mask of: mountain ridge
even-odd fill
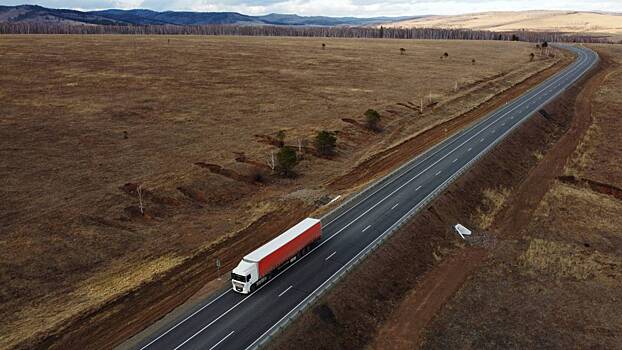
[[[5,22],[18,23],[22,22],[80,24],[93,25],[195,25],[218,24],[314,26],[363,26],[415,19],[422,16],[382,17],[361,18],[355,17],[301,16],[293,14],[280,14],[274,13],[258,16],[247,15],[235,12],[201,12],[179,11],[156,11],[145,9],[134,9],[130,10],[112,9],[92,11],[82,11],[66,9],[59,9],[49,8],[37,5],[28,5],[6,6],[0,5],[0,23]]]

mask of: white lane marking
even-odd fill
[[[494,120],[495,114],[502,111],[496,111],[494,112],[486,118],[476,123],[473,127],[477,127],[486,123],[487,122],[491,122],[489,124],[462,143],[436,162],[415,176],[415,178],[443,159],[469,141],[492,126],[504,117],[513,111],[524,105],[526,110],[527,102],[537,96],[535,93],[534,95],[521,102],[514,100],[517,104],[509,110]],[[456,138],[432,153],[428,155],[424,154],[425,158],[418,162],[415,161],[418,159],[412,160],[417,163],[402,174],[391,180],[373,192],[353,206],[329,222],[324,226],[325,228],[377,193],[391,184],[401,178],[413,169],[434,156],[451,145],[460,138]],[[531,93],[537,92],[538,89],[544,89],[557,81],[563,81],[569,75],[580,68],[580,66],[584,57],[581,57],[573,63],[574,67],[570,66],[564,71],[560,75],[556,76],[549,81],[545,81],[542,85],[537,86],[526,92],[524,96],[527,96]]]
[[[391,207],[391,210],[395,209],[399,204],[400,203],[397,203]]]
[[[467,152],[468,151],[469,153],[472,149],[472,148],[473,147],[468,148]]]
[[[415,191],[419,191],[417,190],[421,189],[422,186],[418,186],[415,190]]]
[[[484,140],[484,138],[481,138],[480,141],[481,144]]]
[[[495,112],[486,119],[482,120],[483,123],[490,121],[490,124],[486,126],[481,130],[477,132],[441,158],[392,192],[366,211],[360,215],[341,229],[323,241],[313,249],[310,253],[317,249],[344,230],[364,215],[405,186],[432,167],[478,135],[486,130],[504,117],[524,104],[531,99],[535,98],[538,95],[534,95],[518,104],[495,120],[491,120],[493,119]],[[565,72],[540,86],[536,87],[525,94],[532,92],[536,91],[547,84],[552,84],[556,81],[564,81],[568,75],[579,69],[583,63],[582,60],[588,56],[582,57],[574,63],[577,64],[572,68],[569,67]],[[186,321],[223,296],[232,290],[228,290],[209,303],[186,318],[162,334],[140,349],[143,350]],[[207,328],[241,304],[253,294],[250,294],[234,305],[203,328]],[[257,291],[267,285],[303,259],[299,259],[289,266],[268,282],[263,284]],[[402,176],[406,174],[415,167],[447,147],[453,144],[453,141],[449,143],[430,155],[407,171]],[[358,203],[363,203],[363,202],[385,187],[401,178],[399,175]],[[343,213],[339,216],[328,223],[325,227],[347,213],[358,205],[358,204]],[[582,74],[574,79],[569,79],[568,82],[577,80]],[[420,185],[415,191],[421,189]]]
[[[440,175],[442,171],[438,171],[435,175],[436,176]]]
[[[336,251],[330,254],[330,255],[325,258],[325,261],[329,260],[330,258],[336,254]]]
[[[458,159],[457,158],[453,160],[452,163],[455,163]]]
[[[501,125],[501,126],[505,126],[506,123],[504,121]]]
[[[217,343],[213,346],[210,348],[209,349],[209,350],[213,350],[214,349],[229,337],[236,331],[233,331],[231,332]]]
[[[278,297],[281,297],[283,295],[293,287],[293,285],[290,285],[290,286],[278,295]]]
[[[490,132],[493,133],[497,132],[496,131],[496,129],[494,129]]]
[[[311,296],[316,294],[316,292],[332,279],[338,273],[345,268],[360,255],[364,252],[386,233],[386,231],[382,234],[373,241],[365,248],[362,250],[340,269],[319,286],[311,293],[277,322],[246,348],[246,350],[250,349],[276,326],[279,324],[301,305]],[[571,72],[579,68],[579,66],[576,66],[572,69],[570,69],[561,75],[567,75]],[[405,216],[398,220],[398,222],[411,213],[409,211]],[[431,196],[432,194],[431,192],[424,200]],[[451,179],[447,179],[441,186],[450,180]],[[502,137],[509,132],[509,131],[501,135]],[[560,77],[558,76],[554,80]],[[390,229],[388,230],[392,229],[393,225]],[[582,57],[580,60],[584,58]]]
[[[370,228],[372,226],[370,225],[369,225],[363,229],[362,232],[364,232]]]
[[[152,344],[157,341],[164,336],[195,315],[218,300],[225,295],[232,291],[231,287],[229,289],[199,309],[169,329],[165,332],[141,348],[140,350],[144,350]]]

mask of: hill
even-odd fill
[[[609,36],[622,40],[622,14],[616,13],[585,12],[569,11],[520,11],[518,12],[490,12],[448,16],[432,16],[389,23],[383,25],[389,27],[419,28],[423,27],[436,28],[471,29],[498,31],[518,31],[525,30],[530,31],[576,33]]]
[[[35,5],[22,5],[18,6],[0,6],[0,22],[13,22],[83,24],[114,25],[187,25],[226,24],[259,25],[297,25],[320,26],[361,26],[407,20],[417,18],[412,16],[408,17],[381,17],[365,18],[349,17],[301,16],[290,14],[270,14],[262,16],[251,16],[233,12],[193,12],[167,11],[161,12],[143,9],[125,10],[112,9],[97,11],[81,11],[62,9],[53,9]]]

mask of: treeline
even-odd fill
[[[406,29],[401,28],[341,27],[289,26],[252,26],[230,25],[146,25],[142,26],[128,25],[77,25],[53,23],[10,23],[0,23],[0,34],[123,34],[146,35],[226,35],[259,36],[321,37],[362,38],[418,39],[457,40],[515,40],[537,42],[547,41],[552,42],[581,42],[585,43],[608,42],[603,38],[579,35],[568,35],[561,33],[528,32],[502,33],[479,30],[451,29],[419,28]]]

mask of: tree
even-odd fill
[[[405,48],[400,48],[400,54],[403,55],[404,55],[404,54],[406,50]]]
[[[477,60],[473,59],[471,61],[472,65],[475,65],[476,61]]]
[[[276,138],[278,142],[280,148],[284,146],[284,142],[285,140],[286,134],[284,130],[279,130],[276,135]]]
[[[520,39],[517,35],[513,34],[512,33],[511,41],[520,41]]]
[[[332,155],[336,147],[336,143],[337,139],[333,133],[324,130],[317,133],[315,140],[315,147],[317,151],[320,155]]]
[[[324,43],[322,43],[322,49],[324,50],[326,46],[326,44]]]
[[[276,166],[276,161],[274,151],[271,151],[270,155],[267,160],[268,165],[272,171],[274,173]]]
[[[368,109],[364,114],[365,115],[366,123],[367,126],[370,130],[377,131],[379,130],[380,115],[377,111],[372,109]]]
[[[534,60],[535,56],[535,54],[534,53],[530,53],[530,62],[532,62]]]
[[[281,148],[277,154],[278,167],[277,167],[280,174],[287,177],[290,177],[294,175],[293,169],[298,162],[298,158],[296,152],[292,147],[287,146]]]
[[[139,184],[137,188],[137,194],[139,202],[139,208],[141,215],[145,215],[144,211],[143,194],[142,184]]]
[[[443,55],[444,58],[448,58],[449,56],[449,55],[446,51]]]
[[[307,140],[302,138],[298,138],[297,142],[298,152],[298,158],[301,159],[302,159],[303,155],[304,150],[305,151],[307,144]]]

